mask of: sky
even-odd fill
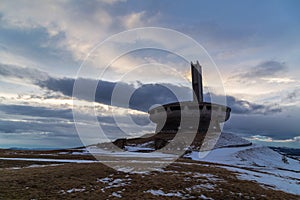
[[[279,1],[274,0],[250,1],[178,1],[99,0],[25,1],[20,0],[14,1],[2,0],[0,6],[0,148],[20,147],[29,148],[61,148],[82,146],[82,134],[86,136],[88,142],[95,142],[92,127],[97,125],[88,120],[94,117],[104,131],[108,139],[131,136],[137,136],[154,131],[155,125],[149,121],[147,111],[153,104],[162,104],[180,100],[191,100],[190,69],[189,63],[198,59],[203,68],[205,99],[226,99],[226,104],[232,108],[231,118],[224,126],[224,132],[233,132],[254,142],[270,146],[300,147],[300,64],[300,14],[298,10],[300,2],[295,0]],[[82,95],[74,96],[76,104],[72,99],[74,82],[80,82]],[[140,49],[121,54],[127,46],[136,50],[139,46],[160,47],[160,49],[148,48]],[[175,53],[188,53],[194,60],[187,60]],[[132,29],[139,31],[125,37],[119,34]],[[94,88],[94,100],[88,97],[89,90],[85,88]],[[201,45],[203,49],[199,51],[193,45],[191,40]],[[76,124],[85,129],[85,133],[77,133]],[[154,32],[143,27],[158,27],[160,31]],[[73,110],[78,113],[79,119],[74,121]],[[114,88],[119,88],[118,95],[114,97]],[[175,95],[172,90],[178,91]]]

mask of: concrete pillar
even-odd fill
[[[191,62],[191,66],[192,80],[192,85],[194,94],[193,95],[193,99],[195,102],[199,102],[199,103],[203,102],[203,92],[202,75],[202,68],[198,61],[195,64]]]

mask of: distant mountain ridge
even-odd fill
[[[285,155],[289,157],[291,157],[300,161],[300,149],[293,148],[283,147],[268,147],[275,151],[283,155]]]

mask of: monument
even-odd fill
[[[191,62],[191,68],[193,95],[193,100],[189,101],[175,102],[151,108],[148,112],[150,115],[150,120],[157,124],[156,129],[156,133],[177,133],[179,129],[183,130],[188,132],[192,130],[196,130],[200,134],[205,134],[209,129],[213,129],[212,131],[220,131],[220,123],[227,121],[229,119],[231,110],[228,106],[217,104],[209,102],[204,102],[203,93],[202,68],[198,61],[195,64]],[[181,123],[183,118],[185,123]],[[195,119],[198,121],[195,124]]]

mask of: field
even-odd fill
[[[148,172],[140,172],[138,173],[117,171],[100,162],[95,162],[95,160],[90,154],[81,154],[76,150],[52,151],[27,151],[1,150],[0,155],[0,168],[1,173],[0,182],[0,199],[112,199],[221,199],[299,199],[299,196],[280,191],[270,185],[265,185],[249,180],[243,180],[239,178],[240,172],[228,171],[223,165],[214,163],[195,161],[185,158],[181,158],[169,165],[163,168]],[[24,158],[35,158],[38,160],[26,161]],[[120,164],[127,159],[117,158]],[[10,158],[7,160],[2,160],[6,158]]]

